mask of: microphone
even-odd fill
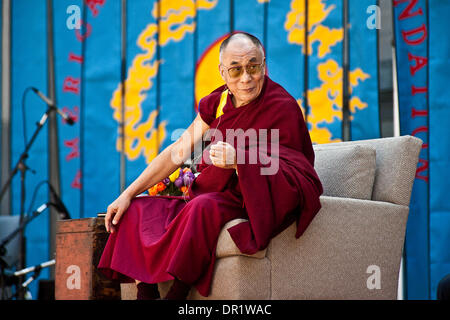
[[[71,219],[71,217],[67,209],[63,203],[60,197],[59,197],[54,189],[50,183],[48,183],[49,187],[50,190],[53,196],[56,203],[52,205],[56,206],[55,207],[60,213],[60,217],[63,219]]]
[[[52,100],[51,100],[36,88],[32,87],[31,86],[32,91],[34,91],[49,107],[54,108],[57,112],[69,125],[73,125],[74,123],[74,119],[62,111],[58,108],[57,107]]]

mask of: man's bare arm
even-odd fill
[[[129,206],[131,199],[140,194],[165,178],[175,171],[181,164],[189,158],[195,145],[201,142],[203,135],[210,127],[201,118],[198,114],[191,124],[180,137],[179,139],[170,145],[154,158],[146,168],[132,184],[130,184],[116,200],[108,206],[107,213],[105,219],[105,225],[108,232],[114,232],[114,227],[118,222],[123,214]]]

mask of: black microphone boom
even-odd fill
[[[71,217],[67,209],[61,199],[56,192],[50,183],[48,183],[49,187],[50,190],[53,196],[55,203],[56,204],[50,203],[55,206],[55,208],[62,214],[60,215],[62,219],[71,219]]]
[[[49,107],[54,109],[69,125],[73,125],[74,123],[74,119],[62,111],[56,106],[52,100],[51,100],[36,88],[32,87],[31,86],[32,91],[34,91]]]

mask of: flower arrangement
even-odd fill
[[[195,178],[195,176],[191,169],[187,167],[183,168],[176,169],[169,177],[167,177],[160,182],[153,186],[148,190],[149,195],[153,196],[158,195],[166,195],[179,196],[188,194],[188,189],[191,184]]]

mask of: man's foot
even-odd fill
[[[137,284],[137,300],[155,300],[161,297],[160,296],[160,295],[157,284],[152,284],[141,282]]]
[[[163,300],[186,300],[187,297],[189,293],[191,286],[187,284],[176,278],[175,278],[173,283],[169,291]]]

